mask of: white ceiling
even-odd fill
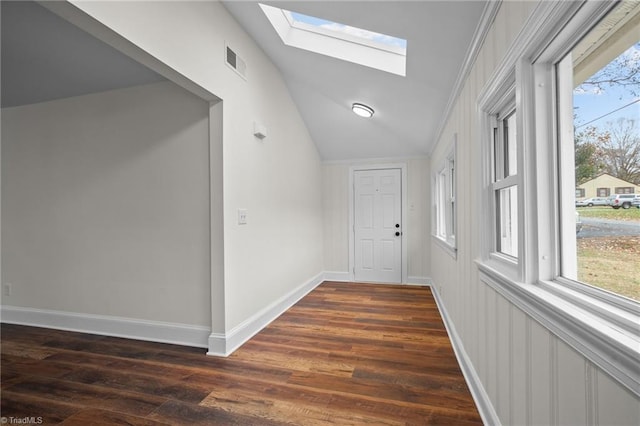
[[[428,155],[436,137],[449,99],[487,2],[481,1],[269,1],[263,2],[274,6],[376,32],[403,38],[408,41],[407,58],[407,76],[403,77],[284,45],[258,5],[256,1],[224,1],[226,8],[256,41],[282,72],[293,97],[323,158],[327,160],[338,160]],[[372,119],[363,119],[350,112],[352,102],[363,102],[377,111]]]
[[[403,77],[284,45],[255,1],[223,1],[225,6],[279,68],[323,159],[328,161],[370,158],[385,158],[426,155],[430,152],[455,85],[487,1],[319,1],[265,2],[275,6],[368,30],[407,39],[407,76]],[[14,106],[159,81],[163,78],[33,2],[2,2],[2,106]],[[350,111],[352,102],[363,102],[377,111],[372,119],[362,119]]]

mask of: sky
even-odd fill
[[[316,27],[323,28],[340,33],[349,34],[364,39],[373,41],[387,45],[400,47],[406,49],[407,45],[406,40],[354,27],[302,14],[295,12],[290,12],[294,20],[298,22],[302,22]]]
[[[584,91],[579,88],[574,91],[574,107],[576,115],[575,125],[577,129],[586,125],[596,127],[600,129],[606,128],[608,124],[615,123],[618,119],[623,118],[634,119],[638,124],[636,128],[640,136],[640,100],[640,83],[634,87],[636,94],[631,94],[631,88],[615,87],[606,87],[602,92],[594,91]],[[631,55],[636,61],[636,65],[640,60],[640,43],[638,43],[622,54]],[[639,101],[631,105],[625,106],[635,101]],[[612,112],[620,108],[618,112]],[[598,118],[604,115],[606,117]]]

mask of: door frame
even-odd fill
[[[408,274],[408,268],[407,237],[409,230],[407,218],[407,163],[386,163],[374,164],[352,165],[349,170],[349,233],[349,276],[351,281],[355,281],[355,194],[354,185],[355,181],[354,176],[356,171],[398,169],[401,171],[401,209],[402,231],[401,254],[401,262],[402,266],[401,283],[406,285]]]

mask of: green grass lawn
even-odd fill
[[[636,300],[640,302],[640,237],[635,236],[627,237],[610,237],[588,238],[578,240],[578,280],[593,285]],[[586,207],[577,209],[582,218],[600,218],[636,222],[640,222],[640,209],[636,208],[622,209],[614,209],[610,207]]]
[[[628,236],[626,237],[613,237],[587,238],[578,240],[578,280],[612,292],[640,301],[640,236]]]
[[[579,207],[577,210],[581,217],[592,218],[599,218],[632,221],[640,221],[640,209],[634,207],[627,209],[619,208],[621,209],[614,209],[611,207]]]

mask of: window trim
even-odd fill
[[[576,2],[540,2],[533,11],[524,27],[478,97],[483,151],[481,173],[483,222],[481,240],[481,257],[476,261],[480,274],[480,280],[493,288],[637,396],[640,396],[640,334],[634,325],[640,322],[640,304],[597,288],[560,277],[560,233],[561,229],[559,157],[561,153],[557,149],[557,116],[554,67],[592,27],[615,6],[615,2],[600,2],[595,0]],[[521,206],[525,221],[520,222],[524,236],[517,273],[490,255],[492,233],[486,229],[491,225],[490,200],[485,189],[490,177],[490,157],[487,152],[491,107],[501,95],[501,89],[512,73],[514,78],[519,121],[518,133],[522,138],[523,164],[518,166],[522,175]],[[571,182],[571,194],[575,194],[575,184]]]
[[[516,91],[516,73],[515,64],[511,64],[511,68],[505,68],[494,77],[482,92],[478,102],[480,117],[482,141],[482,185],[481,193],[482,197],[481,212],[483,226],[482,245],[482,259],[486,262],[505,272],[513,281],[521,281],[523,277],[523,264],[522,260],[523,250],[523,242],[522,227],[518,227],[518,258],[498,252],[496,238],[498,231],[495,191],[503,187],[517,186],[518,223],[522,224],[522,174],[523,170],[521,142],[521,123],[520,112],[521,108]],[[509,114],[516,111],[516,132],[518,136],[516,143],[518,147],[517,164],[518,174],[504,178],[499,182],[495,182],[494,147],[494,129],[497,125],[496,118],[499,114]]]
[[[433,204],[432,236],[437,243],[449,254],[455,259],[457,256],[456,234],[458,229],[457,222],[457,202],[456,198],[457,190],[457,134],[454,134],[452,143],[437,172],[434,173],[432,178]],[[439,228],[444,224],[444,232]],[[440,182],[444,182],[443,186]]]

